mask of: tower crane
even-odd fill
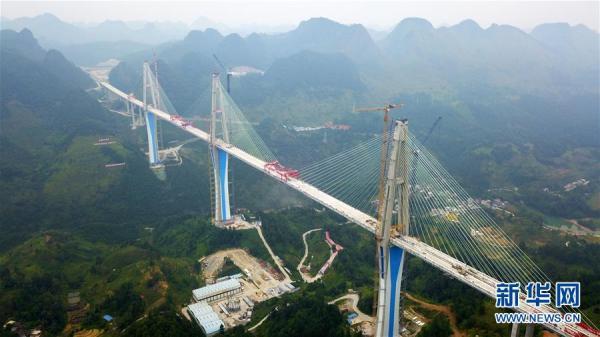
[[[232,73],[229,69],[224,66],[224,65],[217,56],[216,54],[213,54],[213,57],[223,70],[225,71],[226,75],[226,89],[228,94],[230,94],[230,84]]]
[[[438,116],[434,123],[433,123],[424,139],[423,138],[422,145],[424,145],[426,143],[432,134],[436,127],[438,125],[442,118],[442,116]]]
[[[403,104],[387,104],[381,107],[375,107],[354,109],[354,112],[383,112],[383,121],[382,144],[382,149],[380,161],[380,171],[379,188],[378,205],[380,206],[383,201],[383,187],[385,176],[385,162],[387,157],[388,145],[389,114],[390,110],[402,108]],[[377,213],[379,222],[381,221],[381,211],[382,207],[378,207]],[[380,238],[379,227],[379,223],[375,230],[376,238]]]

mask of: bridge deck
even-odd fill
[[[392,238],[391,243],[402,248],[411,254],[420,258],[454,278],[490,297],[495,298],[496,285],[499,281],[484,273],[475,269],[456,259],[412,237],[405,236]],[[218,147],[240,160],[269,176],[287,185],[369,231],[374,233],[377,220],[371,216],[343,202],[307,183],[301,180],[292,178],[287,180],[283,179],[274,171],[265,169],[265,162],[230,144],[226,143],[219,139],[215,142]],[[172,120],[169,113],[150,107],[149,111],[158,117],[209,143],[209,134],[193,126],[184,127]],[[577,337],[584,336],[596,336],[585,329],[574,324],[545,324],[547,328],[564,335]],[[110,84],[102,81],[98,83],[119,97],[143,108],[143,102],[124,93]],[[517,310],[526,313],[557,312],[557,310],[549,306],[536,307],[528,304],[522,299]]]

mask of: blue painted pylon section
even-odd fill
[[[159,164],[158,148],[157,131],[157,125],[156,116],[150,112],[146,112],[145,115],[147,134],[148,137],[149,159],[150,164],[153,165]]]
[[[228,178],[228,174],[229,154],[221,149],[218,149],[219,167],[219,172],[220,178],[219,180],[220,184],[221,208],[221,219],[224,221],[228,221],[231,219],[230,208],[229,192],[228,188],[229,184]]]
[[[231,216],[229,192],[228,188],[229,186],[228,176],[229,154],[221,149],[217,148],[216,151],[211,149],[211,158],[213,162],[216,186],[215,191],[215,218],[217,221],[224,222],[231,220]]]
[[[388,292],[386,307],[388,319],[388,325],[384,336],[391,337],[395,337],[400,336],[400,321],[402,314],[399,307],[403,265],[404,261],[404,249],[395,246],[391,246],[388,251],[389,256],[388,263],[388,271],[386,279],[386,288]]]

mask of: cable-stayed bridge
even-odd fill
[[[212,105],[209,131],[202,130],[177,114],[149,65],[145,62],[143,76],[143,100],[125,93],[106,82],[98,80],[99,85],[109,94],[125,102],[134,127],[146,126],[150,167],[160,167],[157,130],[158,120],[169,123],[208,143],[211,155],[214,181],[212,185],[213,219],[216,223],[231,221],[228,174],[229,156],[232,156],[295,190],[375,234],[381,233],[381,220],[373,216],[380,207],[386,207],[388,212],[385,246],[380,249],[380,281],[377,326],[377,336],[399,336],[399,302],[404,252],[420,258],[450,276],[492,298],[496,298],[496,285],[501,282],[520,282],[521,294],[517,311],[531,314],[580,312],[575,309],[565,308],[558,309],[549,305],[534,306],[525,301],[525,287],[529,281],[550,281],[540,268],[505,234],[495,222],[466,192],[408,130],[406,121],[395,121],[388,134],[391,140],[386,143],[378,136],[362,144],[298,170],[291,169],[281,165],[224,89],[217,74],[212,75]],[[582,314],[583,324],[543,324],[546,328],[566,336],[599,336],[592,322]],[[379,160],[384,147],[386,151],[386,162],[395,164],[395,175]],[[385,199],[377,198],[382,186],[390,187]],[[387,174],[388,185],[381,185],[382,172]],[[533,333],[532,325],[528,325],[526,336],[531,337]],[[512,336],[516,336],[518,332],[514,325]],[[387,200],[388,204],[380,206],[381,200]]]

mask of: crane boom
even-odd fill
[[[212,54],[213,57],[222,69],[226,72],[228,71],[227,69],[217,56],[216,54]]]
[[[230,92],[230,87],[231,77],[232,75],[228,68],[224,66],[224,65],[217,56],[217,55],[213,53],[213,57],[223,70],[225,71],[226,75],[227,84],[226,88],[228,95]]]
[[[382,111],[387,114],[391,109],[400,108],[404,105],[401,104],[388,104],[382,107],[375,107],[365,108],[355,109],[355,112],[369,112]]]
[[[438,117],[432,125],[424,139],[422,143],[424,146],[432,134],[439,122],[441,121],[442,117],[443,116],[438,116]]]

